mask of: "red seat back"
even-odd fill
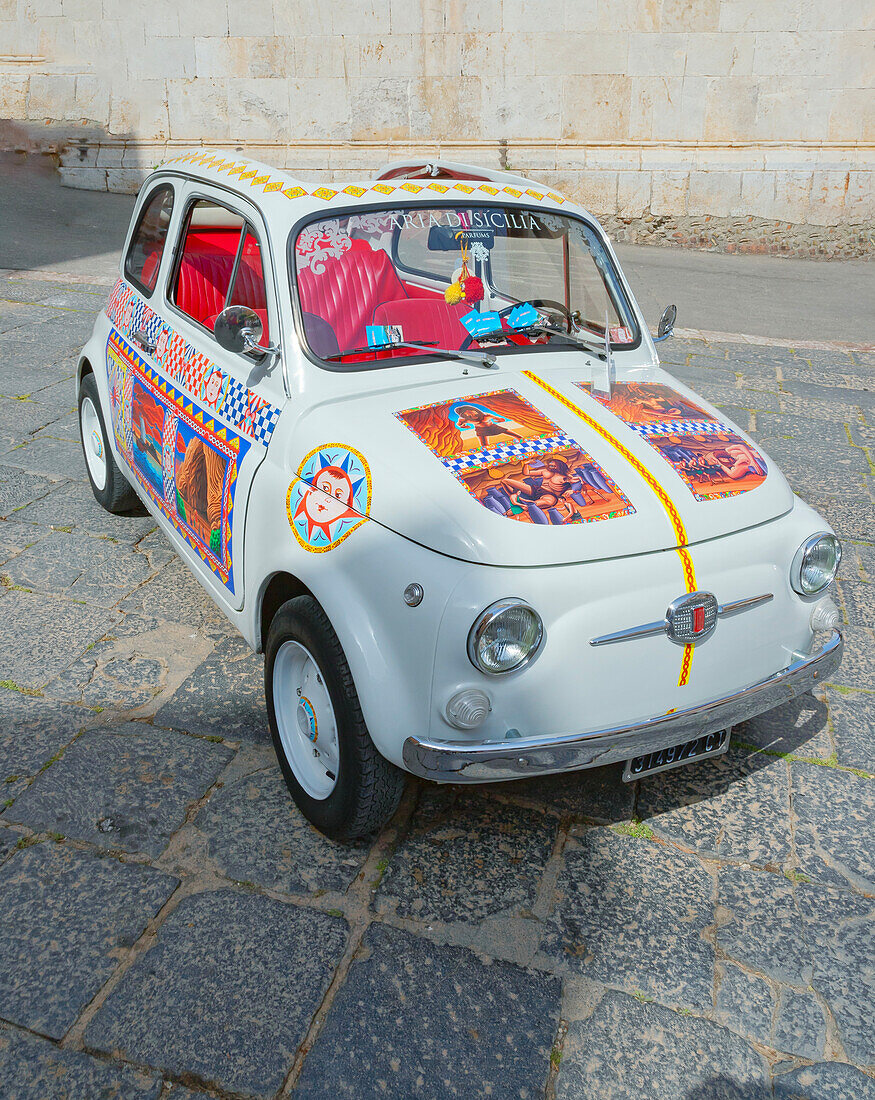
[[[176,304],[185,313],[211,330],[216,316],[223,309],[234,262],[234,255],[191,253],[183,256],[180,266],[176,292]],[[243,256],[238,272],[233,299],[236,304],[246,304],[259,311],[266,311],[266,298],[262,272],[259,266],[254,266]]]
[[[441,347],[459,349],[469,334],[460,321],[460,317],[470,310],[470,305],[450,305],[443,300],[418,297],[378,305],[374,310],[373,323],[379,325],[396,325],[401,326],[404,339],[413,342],[432,342]]]
[[[328,258],[324,260],[324,270],[318,275],[308,268],[298,271],[298,284],[302,310],[317,315],[329,323],[335,331],[340,351],[367,346],[366,325],[371,324],[375,307],[383,303],[407,298],[407,294],[387,254],[381,250],[368,249],[350,249],[338,259]]]

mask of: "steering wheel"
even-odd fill
[[[528,304],[536,308],[541,308],[560,313],[564,317],[566,324],[566,332],[571,333],[573,325],[573,319],[570,310],[563,304],[555,300],[549,299],[531,299]]]

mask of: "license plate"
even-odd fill
[[[678,767],[690,762],[712,757],[725,753],[729,749],[731,731],[727,729],[699,736],[682,744],[635,757],[626,762],[622,778],[624,782],[630,782],[652,774]]]

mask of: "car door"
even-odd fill
[[[174,243],[153,260],[150,241],[144,245],[134,232],[125,266],[126,279],[110,314],[113,325],[108,348],[109,387],[116,441],[136,482],[156,509],[181,555],[218,601],[238,610],[244,605],[243,562],[245,507],[255,471],[264,457],[284,399],[280,356],[229,353],[216,342],[213,325],[226,305],[243,304],[256,310],[264,326],[263,344],[279,343],[279,312],[265,227],[256,209],[234,194],[195,181],[177,181],[168,239]],[[149,263],[159,268],[152,295],[145,294],[153,274]],[[150,225],[147,196],[141,221]]]

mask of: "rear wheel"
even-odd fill
[[[109,512],[118,514],[128,512],[138,506],[139,500],[115,460],[109,445],[100,405],[100,399],[93,374],[89,373],[84,376],[80,384],[78,401],[80,436],[89,479],[95,498]]]
[[[342,647],[324,611],[311,596],[299,596],[282,605],[271,622],[265,648],[265,689],[272,739],[287,786],[298,808],[315,827],[333,839],[351,839],[374,832],[386,822],[398,805],[405,783],[404,773],[382,757],[373,744],[365,724],[352,678]]]

